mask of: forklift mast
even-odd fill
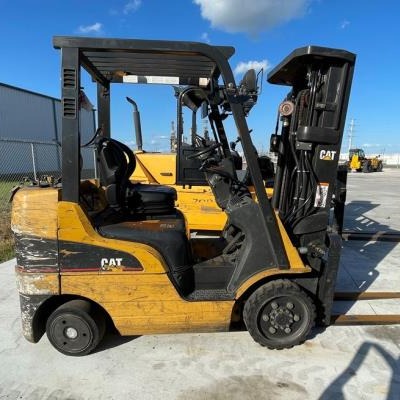
[[[276,132],[271,137],[271,151],[276,152],[278,157],[272,205],[277,211],[293,243],[299,250],[305,261],[319,275],[317,288],[310,288],[317,294],[322,312],[321,323],[329,325],[335,283],[339,265],[341,246],[340,230],[343,224],[343,210],[336,207],[331,216],[334,195],[339,196],[337,204],[345,190],[343,186],[343,174],[337,169],[356,55],[346,51],[312,46],[308,46],[294,51],[269,73],[268,81],[273,84],[291,86],[291,90],[279,107]]]
[[[276,132],[271,138],[271,150],[278,153],[276,177],[272,201],[291,237],[300,246],[307,246],[310,239],[323,241],[328,226],[332,195],[335,189],[339,156],[355,60],[355,55],[346,51],[309,46],[294,51],[268,75],[268,81],[273,84],[292,86],[291,90],[279,107],[279,115],[281,126],[281,133]]]

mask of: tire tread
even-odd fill
[[[291,348],[304,342],[307,336],[315,324],[316,307],[314,303],[311,299],[297,284],[286,279],[278,279],[267,283],[255,290],[246,302],[243,311],[243,319],[248,331],[254,340],[262,346],[271,349],[281,350],[282,349]],[[281,295],[285,292],[292,295],[296,294],[302,297],[309,303],[311,316],[311,324],[305,333],[293,343],[289,344],[270,345],[266,343],[264,338],[257,327],[257,315],[254,319],[254,313],[259,306],[259,304],[263,302],[263,298],[279,295]]]

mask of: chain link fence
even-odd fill
[[[8,210],[10,206],[8,202],[10,191],[13,187],[24,181],[37,181],[45,176],[54,176],[55,179],[61,177],[61,147],[56,142],[31,141],[0,138],[0,152],[1,156],[0,169],[0,212]],[[94,147],[81,148],[82,159],[83,163],[81,173],[82,178],[95,178],[97,173],[96,168]]]
[[[61,148],[59,144],[55,142],[51,142],[9,139],[0,138],[0,262],[14,257],[11,231],[10,226],[10,217],[11,205],[9,201],[12,188],[24,182],[26,184],[40,180],[45,176],[52,176],[56,179],[61,178]],[[82,161],[81,178],[96,178],[97,176],[95,152],[93,147],[81,148]]]
[[[62,154],[60,145],[56,142],[32,141],[0,138],[0,262],[8,259],[13,256],[12,247],[12,240],[10,226],[10,217],[11,205],[9,201],[11,190],[13,187],[22,183],[28,184],[32,182],[40,180],[45,176],[52,176],[56,179],[61,177]],[[82,161],[81,178],[93,178],[97,176],[95,157],[95,152],[93,147],[81,148]]]

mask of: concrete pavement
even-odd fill
[[[248,399],[353,399],[400,399],[400,326],[332,327],[314,332],[313,336],[304,344],[288,350],[274,351],[262,348],[251,339],[247,332],[200,334],[160,335],[124,338],[108,335],[97,352],[82,358],[66,357],[54,350],[44,336],[38,344],[30,344],[22,337],[18,300],[13,271],[15,260],[0,265],[0,399],[59,400],[74,399],[177,399],[181,400]],[[395,170],[376,174],[350,174],[349,179],[349,206],[346,213],[346,227],[370,230],[374,226],[400,230],[399,197],[400,172]],[[400,291],[400,244],[384,242],[353,242],[344,243],[337,290],[381,290]],[[335,310],[349,313],[399,313],[398,301],[383,300],[335,304]]]

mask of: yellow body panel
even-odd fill
[[[353,169],[357,169],[355,170],[362,168],[361,163],[357,154],[354,154],[351,159],[350,164],[350,168]]]
[[[60,294],[60,277],[58,272],[25,273],[23,269],[17,266],[15,270],[16,274],[16,278],[17,288],[20,293],[26,295],[55,295]]]
[[[139,273],[107,274],[98,275],[92,274],[67,274],[62,276],[62,292],[87,297],[97,302],[110,314],[117,329],[121,334],[130,335],[158,333],[216,331],[229,329],[234,301],[205,302],[207,301],[194,302],[186,301],[180,297],[166,274]]]
[[[291,267],[289,269],[283,270],[276,268],[269,269],[261,272],[253,276],[241,285],[237,291],[236,295],[236,299],[240,298],[245,292],[248,289],[254,284],[265,278],[284,275],[289,274],[301,274],[311,272],[311,268],[306,266],[297,268]]]
[[[175,185],[173,186],[176,190],[178,199],[176,203],[177,208],[182,211],[185,216],[190,231],[203,230],[209,230],[222,231],[227,219],[226,215],[217,205],[213,194],[208,186],[200,186],[184,187]]]
[[[26,187],[17,191],[13,199],[13,204],[11,218],[11,228],[14,234],[22,234],[25,236],[43,237],[49,239],[57,239],[57,206],[59,198],[59,190],[54,188],[48,188]]]
[[[58,239],[60,240],[108,248],[111,250],[119,250],[131,254],[136,257],[144,268],[146,272],[153,273],[164,273],[168,269],[163,259],[157,251],[151,247],[144,244],[137,243],[113,239],[103,237],[96,232],[92,226],[88,218],[79,205],[75,203],[62,201],[58,203]]]
[[[132,180],[145,183],[156,183],[166,185],[174,185],[176,182],[176,153],[157,153],[135,152],[136,161],[137,161],[135,170],[132,176]]]

